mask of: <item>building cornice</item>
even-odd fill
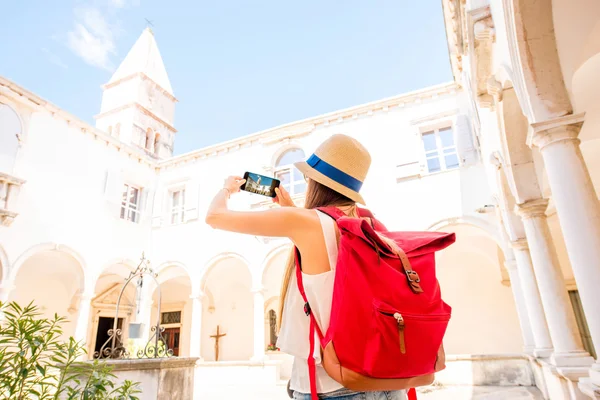
[[[143,72],[137,72],[122,78],[113,82],[108,83],[101,86],[102,90],[106,90],[116,86],[122,83],[133,79],[137,77],[141,78],[143,80],[148,80],[157,88],[167,97],[173,101],[178,103],[178,99],[176,97],[161,86],[155,81]]]
[[[5,78],[0,76],[0,94],[36,110],[45,110],[55,117],[63,119],[71,126],[75,126],[83,133],[92,135],[94,139],[103,141],[107,145],[127,154],[145,164],[158,170],[175,167],[177,165],[210,157],[258,144],[268,145],[306,135],[318,127],[341,123],[363,117],[370,117],[376,114],[400,109],[412,104],[456,93],[461,88],[454,82],[446,83],[336,111],[282,125],[228,141],[206,147],[181,155],[159,161],[150,156],[144,151],[117,139],[68,113],[51,103]],[[137,103],[133,103],[153,116],[157,118],[154,114]],[[162,120],[157,120],[174,130],[171,126]],[[101,113],[97,118],[108,113]]]
[[[158,168],[170,168],[185,163],[203,159],[236,150],[257,143],[266,145],[287,140],[306,135],[318,127],[349,121],[365,116],[369,117],[380,112],[387,112],[403,108],[408,105],[437,97],[454,93],[459,90],[459,86],[454,82],[450,82],[364,104],[285,124],[235,139],[210,146],[168,159],[159,161]]]
[[[121,106],[117,108],[95,115],[94,119],[102,118],[129,108],[135,107],[144,114],[150,117],[156,121],[162,124],[175,134],[177,131],[173,126],[142,105],[136,102],[132,102]]]
[[[0,76],[0,94],[16,102],[38,111],[44,110],[50,113],[54,117],[66,121],[68,125],[78,128],[81,133],[92,135],[95,140],[99,140],[121,152],[127,153],[130,157],[135,159],[152,167],[156,166],[156,161],[149,156],[143,151],[125,143],[113,137],[83,121],[53,104],[5,78]]]

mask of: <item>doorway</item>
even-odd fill
[[[94,351],[94,358],[106,358],[99,353],[103,345],[108,341],[109,337],[108,331],[113,328],[114,322],[114,318],[110,317],[99,317]],[[119,318],[117,324],[117,329],[122,329],[123,323],[123,318]]]
[[[175,327],[173,328],[166,328],[163,333],[163,337],[165,341],[166,348],[173,350],[173,356],[179,356],[180,329],[180,327]]]

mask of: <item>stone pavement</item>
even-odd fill
[[[541,392],[537,388],[525,387],[482,387],[457,386],[455,387],[429,387],[419,391],[419,400],[543,400]],[[237,385],[223,386],[222,385],[211,387],[206,386],[200,389],[196,395],[194,400],[233,400],[237,399],[244,400],[289,400],[284,385],[278,386]]]

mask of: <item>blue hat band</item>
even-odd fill
[[[359,192],[363,184],[361,181],[351,176],[328,163],[324,161],[314,154],[308,158],[307,163],[312,168],[336,182],[343,186],[356,192]]]

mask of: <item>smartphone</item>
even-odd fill
[[[275,188],[279,187],[280,181],[274,178],[254,173],[249,172],[245,172],[243,177],[245,180],[244,184],[242,185],[240,189],[248,192],[266,196],[274,198],[276,197]]]

